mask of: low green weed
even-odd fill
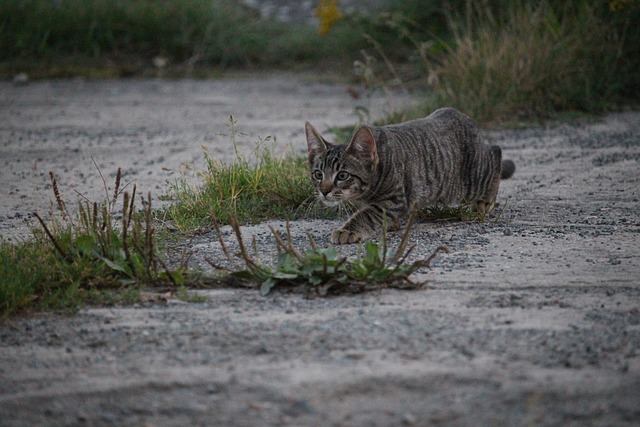
[[[339,255],[335,247],[319,248],[310,234],[306,235],[312,248],[302,252],[293,245],[290,229],[287,223],[286,241],[275,229],[270,228],[275,239],[278,256],[274,267],[259,262],[251,256],[242,237],[240,228],[236,219],[232,218],[231,225],[236,237],[240,250],[237,256],[244,262],[246,269],[229,272],[229,280],[234,283],[258,289],[263,296],[277,289],[285,291],[300,291],[306,294],[323,296],[350,293],[358,293],[385,288],[410,289],[422,288],[423,284],[414,282],[409,277],[420,268],[428,268],[433,258],[440,252],[449,252],[443,245],[439,247],[427,258],[409,263],[405,262],[416,246],[407,247],[414,217],[413,215],[396,250],[388,250],[386,233],[383,233],[381,243],[368,242],[361,246],[358,256],[352,260]],[[218,235],[221,246],[230,259],[225,243],[218,228]]]

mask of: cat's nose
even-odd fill
[[[332,183],[327,181],[322,181],[318,187],[319,192],[326,198],[327,195],[332,191],[333,187]]]

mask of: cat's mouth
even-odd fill
[[[334,199],[330,199],[323,197],[321,197],[321,200],[324,205],[328,207],[334,207],[338,206],[341,202],[342,201]]]
[[[341,202],[342,200],[336,197],[335,195],[331,194],[324,195],[320,193],[319,198],[324,205],[328,207],[333,207],[338,206]]]
[[[341,202],[339,201],[330,201],[324,200],[323,202],[326,207],[335,207],[339,205],[340,205]]]

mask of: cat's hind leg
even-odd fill
[[[482,215],[491,213],[495,207],[501,176],[501,159],[502,155],[501,148],[496,145],[490,146],[490,159],[489,166],[486,172],[489,176],[483,189],[482,193],[475,203],[474,210]]]
[[[495,200],[492,202],[488,203],[482,200],[480,200],[476,202],[474,211],[480,214],[484,215],[490,213],[495,207]]]

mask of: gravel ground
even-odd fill
[[[424,290],[412,291],[385,290],[353,296],[307,299],[300,295],[276,293],[264,298],[254,291],[234,289],[198,291],[208,298],[203,303],[149,302],[130,307],[84,309],[74,316],[43,315],[0,323],[0,425],[324,425],[349,426],[446,425],[600,425],[605,426],[640,425],[640,112],[612,114],[599,120],[487,133],[518,166],[515,176],[501,185],[499,215],[484,223],[419,223],[411,237],[418,246],[415,257],[425,257],[442,243],[451,250],[414,279],[428,281]],[[59,176],[64,195],[75,189],[89,196],[102,195],[102,184],[90,160],[92,156],[107,175],[119,165],[140,188],[160,193],[182,163],[198,163],[202,143],[216,156],[228,160],[233,152],[225,133],[227,116],[233,113],[247,134],[239,144],[245,150],[256,137],[270,135],[304,149],[302,123],[309,119],[323,131],[328,124],[354,123],[353,107],[364,104],[376,114],[389,107],[385,98],[357,100],[347,95],[345,85],[308,83],[289,77],[266,77],[211,81],[44,81],[20,87],[0,82],[0,199],[0,231],[5,239],[19,240],[26,234],[30,211],[50,209],[46,174],[53,169]],[[211,231],[179,245],[193,252],[194,265],[206,269],[205,257],[220,259],[220,250]],[[338,221],[299,221],[291,224],[295,240],[303,243],[306,229],[323,245]],[[244,236],[255,235],[264,248],[273,243],[266,224],[243,227]],[[355,253],[354,245],[340,248],[346,255]],[[232,245],[228,228],[222,232]],[[391,233],[392,245],[400,237]]]

